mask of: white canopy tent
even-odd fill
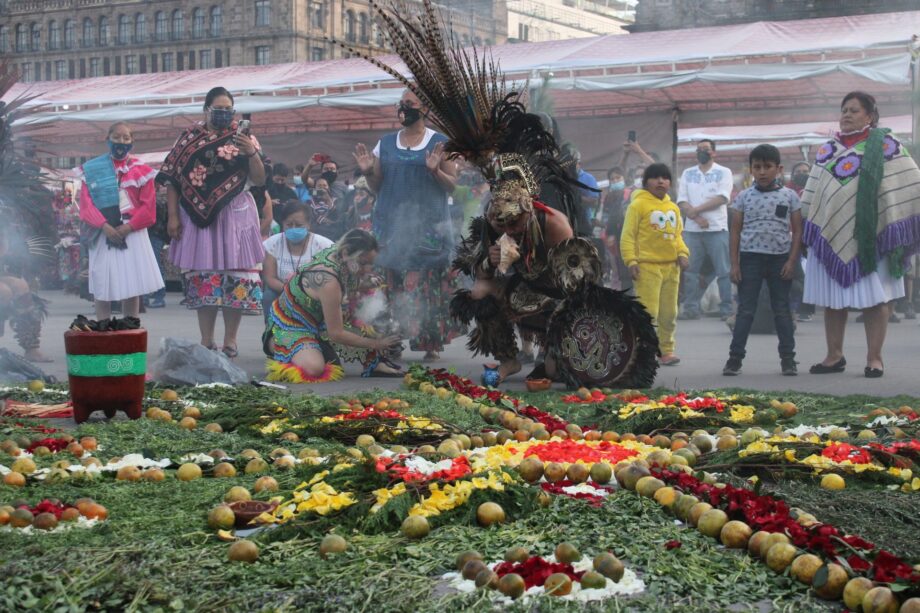
[[[911,114],[911,37],[920,31],[920,10],[897,13],[798,21],[772,22],[498,46],[490,50],[509,79],[532,86],[547,82],[564,137],[580,146],[587,169],[598,170],[617,162],[627,130],[636,130],[644,147],[667,159],[676,153],[678,128],[776,125],[834,120],[841,96],[852,89],[864,89],[876,95],[884,117]],[[359,58],[324,62],[223,68],[203,71],[134,75],[17,85],[11,93],[36,96],[29,104],[38,111],[20,121],[40,130],[34,137],[40,150],[48,156],[86,156],[99,152],[106,126],[115,120],[132,121],[141,152],[167,149],[181,128],[200,117],[203,95],[216,84],[234,91],[238,111],[253,114],[253,129],[275,158],[297,163],[316,151],[327,151],[344,162],[356,141],[371,141],[396,126],[393,105],[402,89],[390,76]],[[405,69],[395,56],[380,58],[400,71]]]

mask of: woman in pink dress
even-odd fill
[[[206,121],[189,128],[180,136],[161,168],[156,181],[167,185],[168,229],[171,240],[169,256],[173,264],[182,270],[186,279],[186,305],[197,312],[202,345],[216,350],[215,328],[218,311],[222,311],[224,323],[223,352],[230,358],[238,356],[237,337],[242,315],[261,315],[262,285],[258,268],[264,258],[258,210],[248,187],[265,183],[265,169],[254,138],[234,120],[233,96],[224,88],[216,87],[208,92],[204,106]]]

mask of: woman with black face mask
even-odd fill
[[[217,87],[208,92],[204,106],[206,120],[187,129],[179,138],[162,165],[157,181],[167,186],[168,232],[172,239],[169,256],[173,264],[186,272],[186,305],[197,312],[202,345],[215,350],[214,333],[218,310],[223,311],[224,331],[223,352],[230,358],[238,356],[237,335],[243,314],[257,315],[261,314],[262,288],[258,267],[264,259],[258,211],[249,187],[263,185],[267,175],[255,139],[239,131],[234,119],[233,96],[225,88]]]
[[[96,316],[100,320],[111,318],[111,301],[123,301],[123,313],[128,316],[138,317],[141,296],[163,289],[164,284],[147,231],[156,222],[156,171],[129,154],[133,145],[133,136],[130,127],[125,122],[117,122],[109,128],[107,138],[108,153],[86,162],[82,168],[84,180],[80,195],[80,219],[95,230],[89,241],[89,290],[94,295]]]
[[[807,183],[811,167],[809,163],[803,161],[795,164],[792,168],[790,176],[790,182],[785,186],[794,191],[800,197]]]
[[[410,348],[414,351],[425,351],[425,360],[434,360],[458,331],[448,313],[448,303],[451,293],[448,276],[454,241],[448,198],[456,186],[457,174],[456,164],[448,159],[444,151],[445,137],[425,126],[425,110],[416,96],[407,90],[403,94],[395,113],[403,129],[383,137],[371,153],[363,144],[358,144],[354,156],[371,189],[378,194],[372,217],[373,231],[383,246],[376,263],[386,271],[389,303],[396,306],[403,328],[410,338]]]

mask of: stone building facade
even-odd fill
[[[913,10],[920,8],[919,0],[639,0],[636,10],[635,23],[627,28],[633,33],[650,31],[704,27],[764,21],[778,21],[808,19]]]
[[[61,80],[101,76],[165,72],[248,65],[327,60],[344,56],[348,53],[325,39],[334,37],[370,54],[387,52],[385,41],[371,17],[368,0],[0,0],[0,53],[21,75],[22,81]],[[473,0],[457,1],[445,0],[441,9],[450,16],[455,33],[462,41],[498,45],[506,41],[507,15],[504,4]]]

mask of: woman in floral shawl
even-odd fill
[[[238,356],[237,336],[242,314],[261,315],[262,287],[258,268],[264,257],[257,206],[248,187],[265,183],[265,169],[254,138],[237,130],[232,96],[225,88],[217,87],[208,92],[204,106],[206,121],[189,128],[180,136],[161,168],[157,180],[167,186],[168,232],[172,240],[169,255],[171,260],[186,276],[186,305],[197,311],[202,345],[215,350],[214,333],[218,309],[222,310],[225,329],[222,351],[230,358]]]
[[[842,101],[839,133],[820,148],[801,198],[803,207],[808,209],[803,238],[809,249],[805,277],[804,302],[824,306],[827,353],[823,361],[812,366],[809,372],[816,374],[844,372],[846,364],[842,346],[849,308],[863,310],[868,347],[865,377],[881,378],[884,367],[881,354],[887,329],[891,302],[904,296],[904,265],[908,257],[920,250],[920,170],[903,145],[886,130],[877,127],[879,115],[875,100],[870,94],[852,91]]]

